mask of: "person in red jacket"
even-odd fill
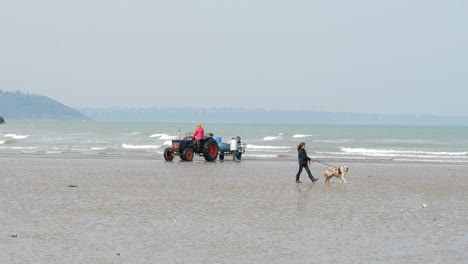
[[[198,149],[199,151],[201,147],[200,143],[200,140],[204,138],[204,129],[203,129],[201,124],[197,124],[196,128],[194,132],[194,136],[195,140],[194,145],[196,145]]]
[[[194,132],[194,136],[196,140],[199,140],[204,138],[204,129],[203,129],[201,124],[197,124],[196,128]]]

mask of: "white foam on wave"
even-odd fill
[[[122,144],[122,146],[120,147],[127,149],[156,149],[161,147],[157,145],[136,145]]]
[[[105,150],[108,148],[102,147],[91,147],[91,150]]]
[[[0,144],[5,144],[5,140],[0,140]]]
[[[342,151],[349,153],[367,155],[378,155],[391,154],[402,155],[406,154],[417,155],[433,155],[454,156],[467,156],[468,152],[443,152],[423,151],[401,150],[393,150],[377,149],[355,148],[341,148]]]
[[[310,137],[313,135],[298,134],[296,134],[291,137],[293,138],[303,138]]]
[[[282,150],[276,149],[248,149],[250,153],[251,152],[267,152],[284,153],[289,153],[292,151],[290,150],[286,150],[280,149]]]
[[[313,140],[313,142],[320,143],[327,143],[338,144],[345,143],[353,141],[354,140],[348,139],[338,139],[334,140]]]
[[[47,154],[60,154],[63,152],[59,151],[46,151]]]
[[[10,134],[5,134],[4,137],[9,137],[15,139],[24,139],[29,137],[28,135],[24,135]]]
[[[168,141],[164,141],[162,145],[167,146],[172,146],[172,141],[170,140],[166,140]]]
[[[24,150],[39,149],[36,147],[10,147],[10,149],[19,150]]]
[[[258,158],[276,158],[280,156],[277,155],[270,154],[268,155],[259,155],[245,154],[243,155],[247,157]]]
[[[265,146],[257,145],[247,144],[246,147],[248,149],[289,149],[292,147],[286,146]]]
[[[468,161],[450,160],[443,160],[425,159],[394,159],[394,161],[414,162],[429,162],[446,163],[468,163]]]
[[[153,134],[149,137],[154,138],[159,138],[161,140],[175,139],[178,137],[176,136],[172,136],[168,134],[164,133],[156,133],[158,134]]]
[[[262,139],[265,141],[271,141],[276,140],[281,138],[277,136],[267,136]]]

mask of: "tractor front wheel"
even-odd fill
[[[174,157],[173,152],[174,154],[174,152],[173,148],[169,147],[167,147],[164,151],[164,157],[166,161],[172,161]]]

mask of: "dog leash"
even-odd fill
[[[338,167],[322,162],[318,160],[312,159],[311,158],[312,162],[316,162],[329,166],[336,168]]]

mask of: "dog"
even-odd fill
[[[323,175],[326,179],[325,180],[326,183],[329,182],[332,177],[336,177],[340,179],[340,183],[342,182],[347,183],[344,177],[348,173],[349,169],[348,166],[343,166],[341,167],[330,167],[326,169],[323,173]]]

